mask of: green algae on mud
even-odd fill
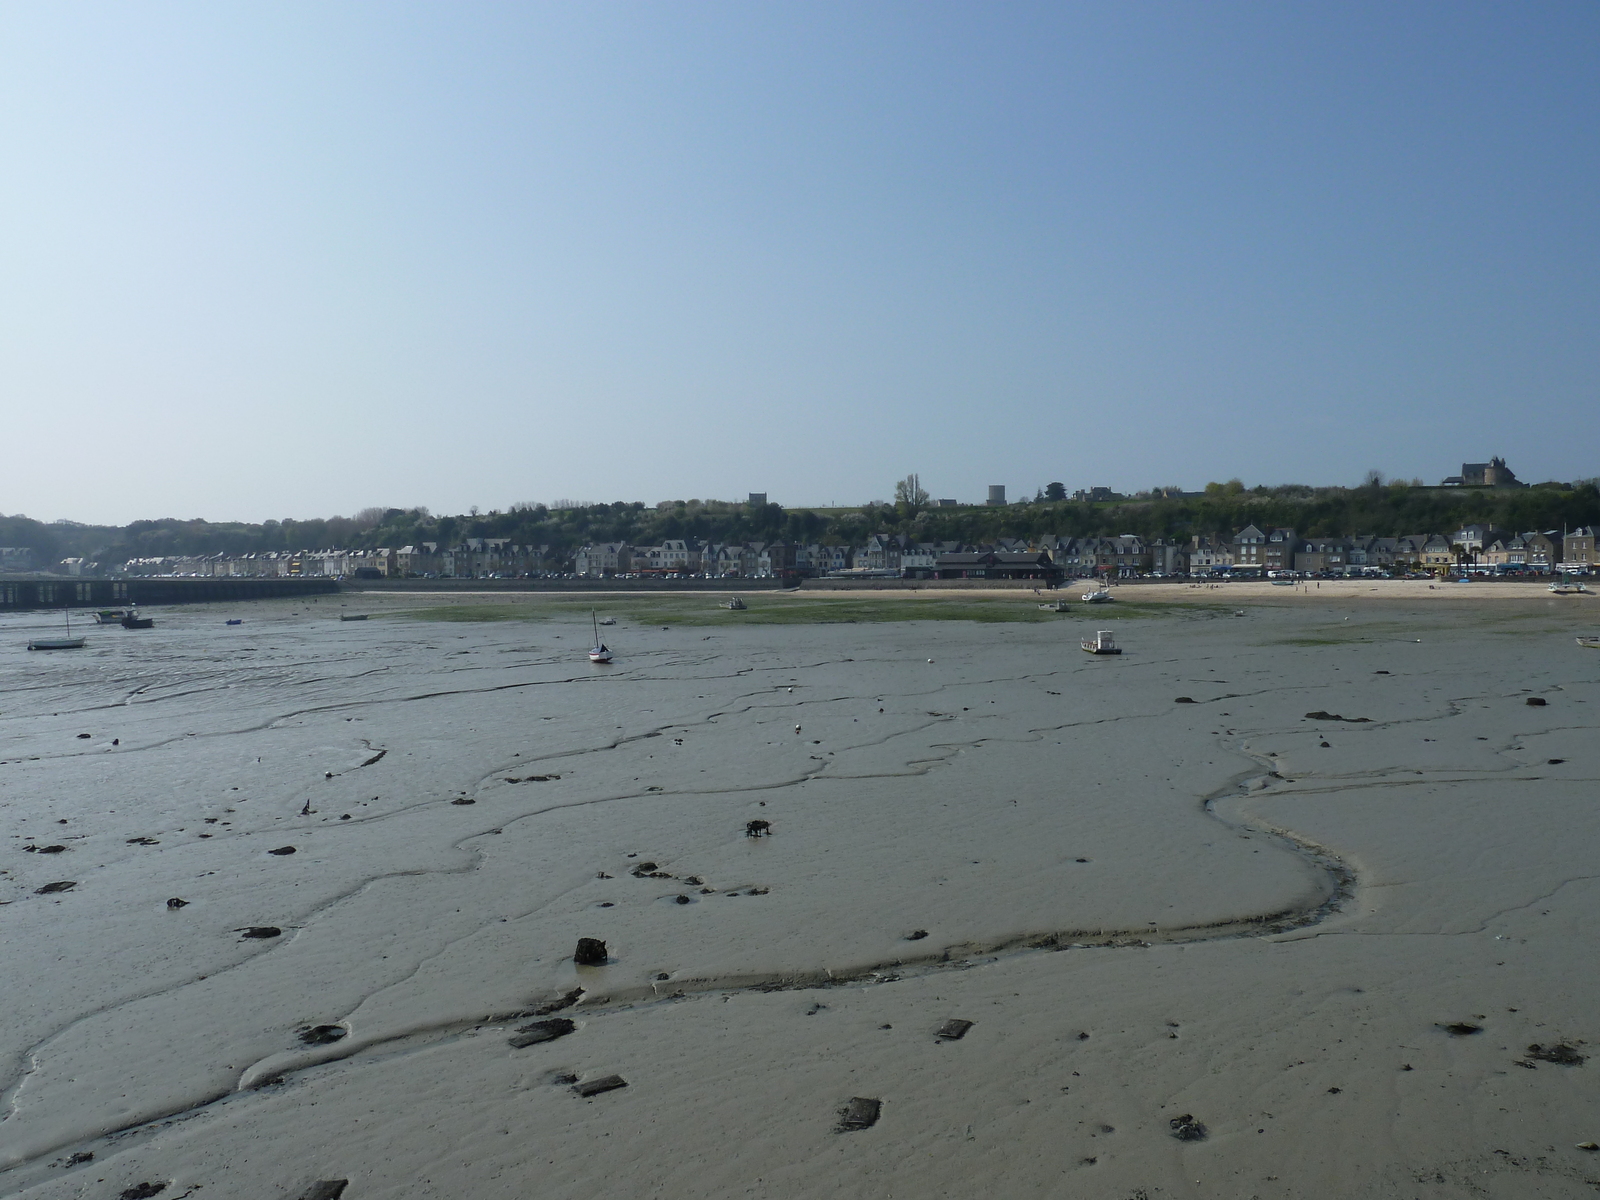
[[[520,602],[441,605],[398,611],[388,615],[423,621],[458,622],[581,619],[592,611],[645,624],[699,626],[900,622],[913,621],[970,621],[980,623],[1058,623],[1071,620],[1141,619],[1168,616],[1215,616],[1225,611],[1218,605],[1118,601],[1105,607],[1074,603],[1066,614],[1040,608],[1043,598],[1012,593],[980,595],[968,594],[908,597],[760,594],[744,596],[748,608],[736,611],[720,607],[715,594],[680,594],[624,595],[599,599],[537,596]]]

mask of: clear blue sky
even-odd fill
[[[1600,475],[1600,7],[1593,3],[636,3],[12,3],[0,21],[0,511],[106,522],[161,515],[237,519],[343,514],[371,504],[503,507],[517,500],[727,498],[762,489],[785,505],[883,499],[912,470],[935,495],[981,500],[985,484],[1142,487],[1210,481],[1356,483],[1368,467],[1433,481],[1496,453],[1531,480]]]

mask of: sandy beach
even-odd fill
[[[1551,596],[1543,585],[1349,581],[1307,587],[1140,585],[1105,606],[1047,614],[1032,593],[749,594],[746,614],[715,609],[716,596],[365,595],[158,610],[153,631],[90,628],[83,652],[27,653],[43,614],[0,616],[0,946],[0,1195],[57,1199],[122,1195],[300,1197],[318,1180],[347,1180],[346,1200],[374,1197],[1307,1197],[1578,1197],[1600,1188],[1597,1049],[1600,655],[1573,640],[1600,631],[1600,598]],[[589,664],[590,605],[608,617],[614,665]],[[1093,658],[1077,646],[1094,629],[1113,629],[1124,655]],[[606,943],[601,966],[573,962],[580,937]]]

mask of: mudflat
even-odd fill
[[[149,632],[97,627],[71,656],[25,652],[37,615],[0,617],[0,1114],[0,1195],[137,1196],[342,1196],[967,1197],[1592,1196],[1600,1172],[1592,1052],[1600,1043],[1593,931],[1600,916],[1600,654],[1574,641],[1600,629],[1600,602],[1524,585],[1349,584],[1318,589],[1137,587],[1109,605],[1048,613],[1031,593],[750,595],[745,613],[717,609],[715,596],[361,595],[163,611]],[[590,606],[600,609],[616,662],[589,664]],[[1091,657],[1077,643],[1112,628],[1124,655]]]

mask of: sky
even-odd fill
[[[347,514],[370,505],[489,510],[524,501],[738,498],[757,490],[790,507],[883,499],[911,471],[935,497],[982,501],[987,485],[1197,489],[1210,480],[1357,484],[1368,469],[1431,482],[1497,454],[1530,481],[1600,476],[1600,6],[1590,3],[1139,2],[337,3],[56,3],[0,2],[0,512],[104,523],[161,517],[243,520]]]

